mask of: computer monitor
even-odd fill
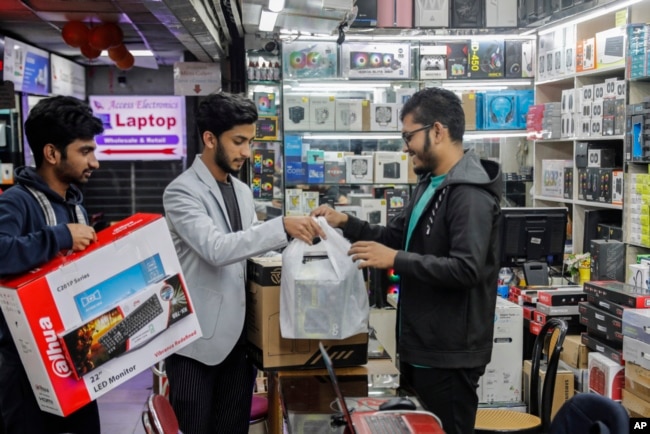
[[[563,265],[568,217],[568,209],[563,207],[545,208],[524,208],[502,208],[500,255],[500,262],[502,267],[524,267],[527,284],[532,285],[548,285],[548,266],[559,266]]]

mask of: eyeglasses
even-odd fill
[[[407,147],[409,146],[412,136],[418,132],[423,130],[427,130],[433,127],[433,124],[429,124],[422,127],[409,132],[403,132],[402,134],[402,138]]]

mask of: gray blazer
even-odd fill
[[[169,184],[163,195],[163,204],[168,224],[202,331],[203,337],[177,352],[208,365],[220,364],[231,351],[238,340],[245,320],[245,297],[246,259],[286,245],[287,239],[281,217],[261,223],[257,220],[252,192],[246,184],[231,176],[242,220],[242,230],[237,232],[232,231],[222,194],[215,179],[198,155],[191,167]]]

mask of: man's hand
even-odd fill
[[[72,236],[73,243],[72,250],[75,251],[82,251],[86,249],[90,244],[97,241],[97,236],[95,230],[90,226],[83,224],[75,223],[71,223],[66,225],[67,226]]]
[[[327,205],[322,205],[312,211],[310,215],[313,217],[318,217],[320,216],[324,217],[329,225],[335,228],[343,228],[347,223],[348,219],[348,215],[344,213],[339,212],[333,209]]]
[[[353,261],[361,260],[360,261],[358,268],[374,267],[380,269],[388,269],[393,267],[397,251],[377,242],[365,241],[359,241],[354,243],[353,243],[347,255],[351,256]]]
[[[283,218],[285,230],[289,236],[296,239],[300,239],[310,245],[312,245],[314,237],[319,237],[323,239],[327,238],[321,227],[314,218],[307,216],[300,217],[298,216],[289,216]]]

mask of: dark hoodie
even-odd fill
[[[425,176],[417,186],[412,199],[402,213],[391,220],[386,227],[371,224],[350,216],[343,234],[353,240],[374,240],[398,250],[394,265],[395,273],[401,277],[397,327],[398,347],[401,362],[440,368],[472,368],[486,366],[491,356],[496,292],[499,267],[498,240],[502,178],[500,167],[497,163],[479,159],[473,151],[468,151],[449,172],[424,210],[413,232],[408,249],[404,246],[409,220],[414,204],[430,183],[430,175]]]
[[[75,206],[82,203],[82,192],[75,186],[69,187],[66,200],[49,188],[33,167],[21,167],[16,170],[15,176],[17,184],[0,195],[0,277],[26,272],[47,262],[55,257],[58,253],[72,248],[72,236],[66,224],[76,222]],[[42,208],[29,190],[25,186],[31,187],[44,193],[50,201],[56,217],[57,225],[48,227]],[[3,356],[8,356],[7,351],[18,357],[4,319],[0,312],[0,350]]]

